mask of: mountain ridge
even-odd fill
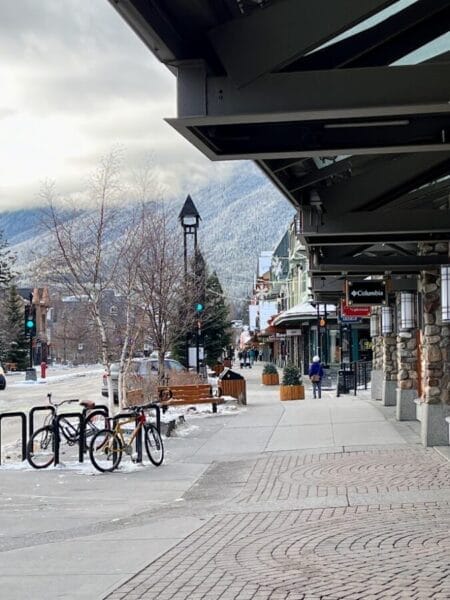
[[[294,210],[285,198],[261,172],[252,163],[245,163],[234,169],[232,177],[223,182],[211,182],[208,186],[189,192],[201,217],[201,221],[198,233],[199,243],[210,270],[216,270],[226,295],[231,298],[244,297],[251,292],[259,253],[274,248],[281,238],[294,215]],[[46,242],[40,226],[41,213],[39,207],[0,213],[0,227],[11,248],[18,256],[17,267],[19,278],[26,277],[26,267],[33,249]],[[165,202],[167,208],[177,219],[185,198],[169,197]],[[182,242],[182,234],[180,226],[180,245]]]

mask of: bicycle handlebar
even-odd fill
[[[58,407],[66,403],[78,403],[79,401],[79,399],[67,399],[57,403],[57,402],[52,401],[51,396],[51,394],[47,394],[49,404],[55,407]]]

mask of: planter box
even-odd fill
[[[275,374],[263,374],[262,377],[262,383],[265,385],[279,385],[279,377],[278,373],[273,373]]]
[[[304,399],[305,395],[304,394],[304,385],[295,385],[289,386],[281,385],[280,388],[280,401],[300,400]]]

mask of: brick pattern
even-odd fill
[[[152,599],[165,600],[301,600],[399,599],[438,600],[450,598],[450,508],[449,504],[431,503],[427,506],[406,505],[393,509],[389,506],[372,506],[296,511],[267,512],[216,517],[106,598],[110,600]]]
[[[442,460],[433,450],[414,449],[409,448],[402,450],[378,450],[353,453],[335,453],[331,454],[270,456],[258,459],[246,485],[236,500],[240,504],[254,505],[260,502],[271,502],[303,498],[345,495],[349,492],[362,494],[418,490],[450,488],[450,470],[447,462]]]
[[[432,502],[416,504],[372,504],[319,509],[281,510],[283,499],[295,498],[300,494],[312,495],[348,493],[350,489],[363,493],[375,489],[381,492],[395,490],[450,489],[450,465],[432,450],[406,448],[334,454],[287,453],[268,455],[255,461],[247,482],[232,503],[225,504],[224,513],[215,515],[203,526],[109,595],[108,600],[389,600],[441,600],[450,598],[450,492],[448,502]],[[272,500],[274,510],[267,510],[263,503]]]

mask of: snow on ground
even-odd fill
[[[50,374],[43,380],[39,375],[39,369],[36,370],[38,375],[36,381],[31,380],[25,381],[25,372],[18,372],[14,373],[13,377],[20,376],[24,377],[19,381],[15,381],[10,379],[11,374],[8,374],[8,386],[20,388],[21,387],[25,387],[42,384],[58,382],[69,379],[91,375],[97,375],[103,373],[104,369],[94,365],[91,369],[75,370],[54,374]]]
[[[227,403],[218,406],[218,413],[213,413],[210,405],[196,405],[180,407],[170,407],[166,413],[161,415],[161,421],[165,422],[176,421],[176,427],[171,433],[171,437],[185,438],[196,435],[201,428],[201,419],[224,416],[237,415],[247,411],[246,407],[238,404],[234,397],[225,397]],[[84,463],[77,463],[78,451],[78,446],[70,447],[63,443],[61,447],[61,464],[56,467],[49,468],[89,475],[100,474],[91,464],[88,456],[86,454]],[[9,470],[34,471],[27,461],[21,461],[21,445],[18,441],[12,444],[1,446],[2,462],[0,466],[0,471]],[[124,456],[118,472],[134,472],[148,465],[148,461],[141,464],[134,463],[128,457]],[[133,424],[126,424],[123,429],[133,430]],[[165,441],[165,445],[171,442]]]

